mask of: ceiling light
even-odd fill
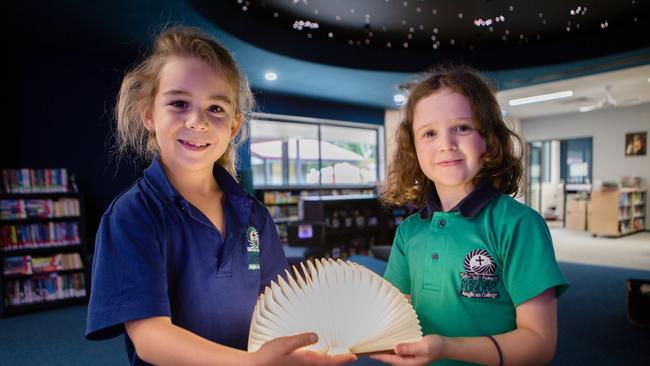
[[[579,111],[582,112],[589,112],[594,110],[598,108],[598,105],[590,105],[592,106],[587,106],[579,107]]]
[[[546,101],[558,99],[562,98],[571,97],[574,93],[570,90],[566,90],[568,91],[564,91],[534,96],[509,100],[509,105],[514,106]]]
[[[277,74],[273,72],[269,72],[265,73],[265,79],[269,81],[273,81],[277,79]]]

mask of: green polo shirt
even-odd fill
[[[568,283],[559,268],[555,258],[550,232],[543,218],[534,210],[484,184],[479,186],[450,212],[443,212],[430,202],[423,212],[409,216],[398,228],[384,277],[405,294],[410,294],[412,303],[418,315],[424,334],[436,334],[451,337],[493,335],[510,331],[516,328],[516,306],[535,297],[551,287],[556,287],[558,296],[568,288]],[[444,360],[435,365],[461,365],[466,363]]]

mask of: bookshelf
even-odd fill
[[[76,191],[76,186],[68,187],[69,180],[66,169],[3,169],[0,197],[0,296],[3,300],[0,304],[0,318],[22,313],[87,302],[89,277],[87,262],[84,207],[82,195]]]
[[[374,188],[369,186],[357,187],[319,187],[273,186],[267,187],[255,187],[255,197],[266,206],[270,213],[275,223],[280,238],[284,244],[288,244],[288,230],[289,226],[300,221],[300,202],[302,197],[309,197],[331,195],[340,195],[370,193],[374,192]]]
[[[384,247],[392,244],[396,228],[413,211],[402,208],[389,209],[383,206],[375,194],[353,194],[342,196],[303,197],[301,201],[301,211],[303,215],[300,225],[306,226],[311,223],[322,224],[320,239],[314,244],[320,244],[320,256],[345,259],[349,256],[357,254],[368,255],[372,248],[378,246]]]
[[[275,222],[279,235],[285,246],[285,252],[300,253],[303,259],[314,259],[323,257],[344,258],[356,254],[368,254],[373,247],[383,249],[391,247],[397,226],[407,217],[415,212],[414,208],[395,207],[389,208],[382,206],[373,186],[353,187],[279,187],[257,187],[256,196],[269,210]]]
[[[616,237],[645,230],[645,216],[647,199],[646,190],[641,188],[624,188],[622,187],[592,192],[589,208],[588,216],[590,232],[594,236],[598,235]]]

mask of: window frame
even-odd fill
[[[371,130],[376,131],[376,181],[372,183],[352,184],[322,184],[322,174],[319,174],[319,184],[288,184],[287,173],[283,174],[283,184],[279,185],[261,185],[253,183],[254,189],[274,189],[293,188],[318,189],[323,188],[328,189],[332,189],[354,187],[373,187],[383,180],[385,173],[385,147],[384,126],[375,124],[318,118],[287,115],[257,112],[252,112],[249,121],[249,127],[251,132],[250,143],[252,147],[252,138],[253,124],[256,122],[273,122],[278,123],[285,122],[312,125],[317,127],[317,137],[319,147],[322,140],[321,126],[346,127]],[[287,166],[289,161],[288,155],[283,154],[282,161],[283,166]],[[319,150],[318,165],[322,169],[322,156]],[[252,159],[249,146],[249,159]],[[250,162],[252,168],[252,161]]]

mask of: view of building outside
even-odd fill
[[[368,185],[377,182],[378,133],[376,128],[363,128],[310,123],[298,123],[258,120],[254,118],[251,122],[251,142],[250,149],[254,186],[305,185]]]

